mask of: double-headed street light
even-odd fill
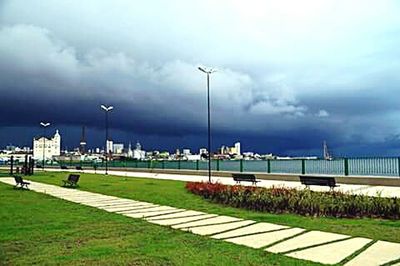
[[[42,167],[44,172],[45,168],[45,156],[46,144],[45,139],[46,141],[46,128],[51,125],[50,124],[49,122],[40,122],[40,124],[43,128],[43,154]]]
[[[210,82],[210,74],[211,74],[217,71],[213,70],[214,69],[207,69],[202,67],[198,67],[199,70],[203,72],[207,75],[207,94],[208,114],[208,169],[209,183],[211,183],[211,130],[210,111],[210,88],[209,84]]]
[[[109,139],[108,132],[108,113],[115,108],[113,106],[109,106],[101,105],[101,109],[105,111],[105,120],[106,136],[105,134],[106,140],[105,152],[106,160],[106,168],[105,173],[107,176],[108,172],[108,158],[109,154],[108,145],[109,142],[108,137]]]

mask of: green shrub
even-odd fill
[[[400,199],[395,197],[393,198],[385,198],[378,195],[374,197],[362,195],[356,195],[337,191],[325,192],[315,192],[308,189],[300,190],[291,188],[279,187],[266,188],[239,186],[231,186],[218,183],[194,182],[188,182],[185,187],[193,193],[201,196],[214,202],[220,203],[235,207],[258,211],[276,213],[293,213],[308,216],[343,217],[351,218],[362,217],[396,219],[400,219]]]

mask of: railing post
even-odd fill
[[[181,160],[179,158],[178,163],[178,168],[180,171],[181,167]]]
[[[348,176],[349,175],[349,171],[348,158],[344,158],[344,172],[345,176]]]
[[[302,159],[302,163],[301,161],[302,167],[302,175],[306,174],[305,173],[305,159]]]
[[[221,170],[220,169],[220,162],[218,158],[217,160],[217,171]]]
[[[240,172],[243,172],[243,159],[240,159]]]
[[[14,161],[14,156],[11,156],[10,161],[10,175],[13,175]]]
[[[271,173],[271,163],[270,159],[267,159],[267,173]]]
[[[148,160],[148,169],[150,169],[151,165],[151,160]]]
[[[398,164],[398,175],[400,178],[400,157],[397,158]]]
[[[165,160],[163,160],[162,163],[162,169],[165,169]]]
[[[199,168],[199,160],[196,160],[196,169],[198,172]]]
[[[138,159],[136,159],[135,162],[135,168],[138,168]]]

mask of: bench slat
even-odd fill
[[[232,174],[233,179],[238,183],[240,183],[242,181],[253,182],[251,183],[256,184],[256,183],[261,181],[257,180],[256,181],[256,176],[252,174]]]
[[[330,188],[337,187],[336,182],[334,177],[330,177],[312,176],[299,176],[300,180],[302,184],[308,186],[312,185],[325,186],[329,186]]]

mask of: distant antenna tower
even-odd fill
[[[85,126],[82,126],[82,133],[80,143],[80,153],[83,154],[86,152],[86,143],[85,130]]]
[[[325,160],[331,160],[332,158],[332,156],[330,155],[326,141],[323,141],[323,155]]]

